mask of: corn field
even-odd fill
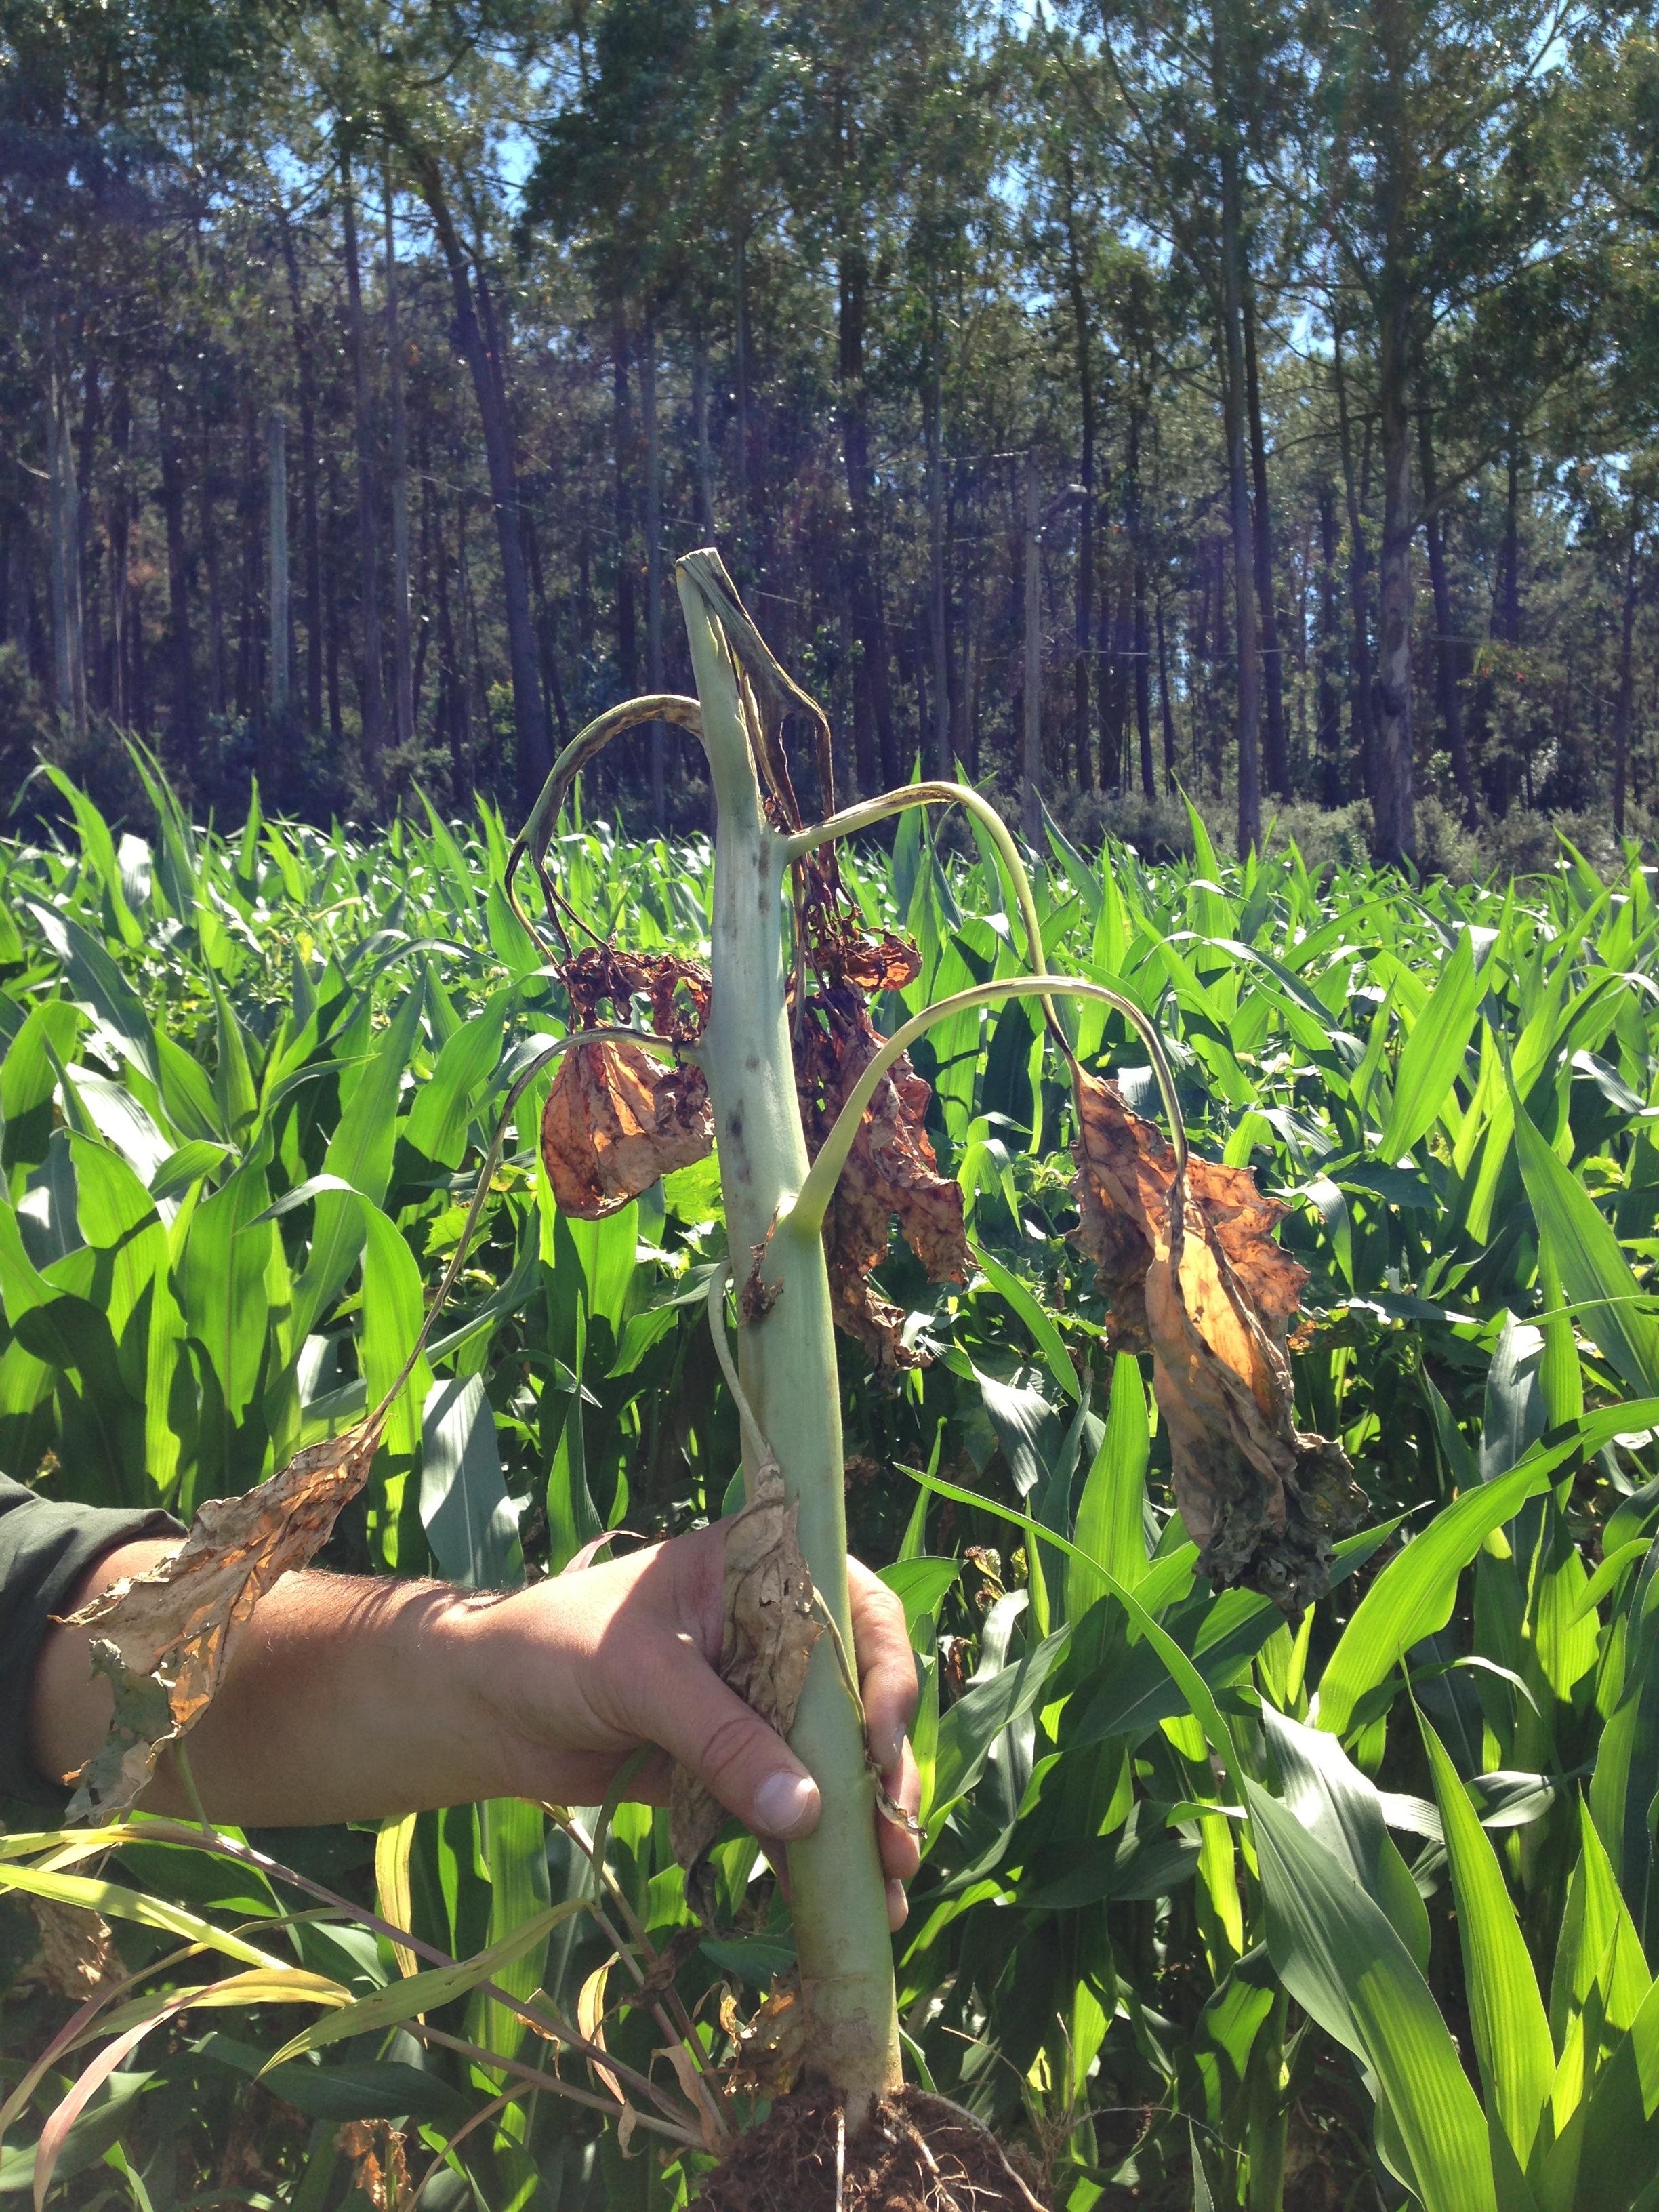
[[[1279,857],[1224,862],[1196,820],[1190,865],[1079,854],[1051,824],[1030,865],[1046,963],[1127,997],[1163,1035],[1195,1154],[1243,1167],[1289,1206],[1280,1240],[1310,1273],[1293,1356],[1299,1424],[1342,1443],[1368,1501],[1324,1595],[1293,1626],[1266,1596],[1197,1578],[1143,1361],[1112,1345],[1094,1271],[1072,1243],[1072,1102],[1031,1000],[964,1008],[913,1048],[939,1163],[962,1188],[975,1272],[941,1287],[896,1241],[880,1273],[907,1358],[883,1378],[841,1343],[852,1544],[902,1599],[921,1671],[923,1868],[894,1948],[906,2072],[989,2123],[1056,2206],[1269,2212],[1655,2212],[1659,2206],[1659,1318],[1646,1285],[1659,1245],[1659,910],[1638,852],[1607,881],[1568,847],[1550,874],[1466,889]],[[147,758],[149,822],[113,826],[56,770],[64,826],[49,845],[0,848],[1,1468],[53,1497],[192,1513],[349,1428],[399,1374],[459,1236],[502,1098],[571,1017],[563,986],[502,888],[511,833],[495,812],[404,819],[369,842],[251,814],[234,835],[192,823]],[[209,1832],[153,1818],[0,1832],[0,2193],[40,2204],[669,2212],[712,2164],[686,2078],[759,2107],[786,2087],[791,1923],[758,1845],[728,1830],[712,1859],[720,1935],[695,1920],[660,1810],[493,1802],[362,1829]],[[464,1273],[324,1564],[492,1588],[579,1567],[600,1543],[684,1529],[734,1502],[740,1420],[706,1320],[725,1237],[716,1162],[684,1168],[599,1223],[560,1213],[536,1141],[547,1074],[523,1090]],[[921,972],[873,1006],[883,1031],[941,998],[1030,969],[994,854],[975,822],[911,813],[840,862],[867,927],[913,939]],[[714,884],[706,841],[628,842],[575,805],[549,847],[563,896],[601,939],[707,957]],[[1154,1080],[1133,1027],[1089,999],[1057,1006],[1072,1049],[1150,1116]]]

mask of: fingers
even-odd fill
[[[855,1650],[870,1750],[889,1797],[913,1820],[920,1806],[920,1775],[906,1735],[917,1704],[918,1678],[902,1603],[864,1564],[849,1557],[848,1571]],[[920,1869],[920,1851],[915,1836],[878,1809],[877,1822],[881,1862],[885,1876],[889,1926],[896,1932],[908,1914],[905,1885]]]
[[[884,1873],[902,1882],[909,1881],[920,1869],[921,1858],[919,1840],[913,1829],[893,1820],[878,1808],[878,1836]],[[920,1801],[920,1773],[914,1756],[907,1742],[895,1770],[883,1774],[883,1784],[889,1796],[913,1824],[916,1819]]]
[[[817,1826],[821,1809],[820,1794],[810,1774],[772,1728],[732,1692],[689,1643],[681,1643],[672,1659],[652,1668],[651,1692],[641,1701],[648,1711],[649,1735],[700,1778],[717,1798],[753,1832],[790,1841],[807,1834]]]
[[[903,1607],[896,1595],[863,1564],[849,1558],[848,1571],[856,1658],[871,1753],[884,1777],[898,1766],[905,1737],[917,1704],[918,1685],[915,1661],[908,1636]]]

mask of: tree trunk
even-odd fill
[[[1242,309],[1243,266],[1243,214],[1239,136],[1223,26],[1223,8],[1214,9],[1212,60],[1213,96],[1219,137],[1220,173],[1221,356],[1224,385],[1224,412],[1237,653],[1238,748],[1237,847],[1241,858],[1255,847],[1261,832],[1260,690],[1259,632],[1253,579],[1254,553],[1245,451],[1245,383]]]
[[[952,744],[947,637],[948,599],[946,566],[945,481],[942,458],[942,410],[941,342],[937,302],[934,299],[933,353],[927,410],[930,587],[930,635],[932,669],[932,727],[935,773],[941,781],[952,781],[955,771]]]
[[[380,799],[385,718],[379,594],[379,547],[374,494],[373,422],[354,190],[349,155],[343,147],[339,158],[344,258],[354,386],[356,462],[361,669],[360,672],[361,753],[364,778],[370,791]]]
[[[1375,797],[1376,774],[1369,615],[1370,559],[1347,403],[1340,322],[1334,326],[1333,379],[1338,409],[1339,437],[1350,544],[1348,580],[1352,637],[1350,677],[1351,741],[1358,781],[1352,795]]]
[[[268,610],[270,630],[268,649],[268,692],[272,721],[279,725],[285,720],[289,708],[290,678],[290,601],[286,423],[280,409],[271,408],[266,416],[268,539]]]
[[[338,470],[331,450],[326,465],[328,530],[326,542],[327,578],[324,597],[325,614],[324,655],[329,731],[335,759],[338,760],[344,747],[341,684],[341,662],[343,647],[343,627],[341,611],[341,568],[338,544],[341,503]]]
[[[617,549],[615,586],[618,670],[623,693],[633,696],[639,689],[632,487],[635,441],[629,380],[629,343],[625,306],[619,300],[613,307],[611,321],[612,422],[615,523]]]
[[[1321,766],[1321,802],[1328,810],[1341,806],[1344,796],[1341,751],[1340,684],[1341,648],[1338,578],[1339,532],[1334,488],[1324,483],[1319,495],[1322,565],[1319,588],[1318,701],[1316,744]]]
[[[538,639],[542,678],[546,696],[553,707],[561,749],[568,743],[571,733],[559,670],[554,623],[554,611],[544,586],[538,536],[531,515],[526,511],[522,517],[524,542],[536,607]]]
[[[49,374],[47,402],[49,504],[53,660],[57,707],[77,739],[84,739],[88,725],[80,552],[81,523],[80,489],[68,416],[68,383],[55,365]]]
[[[1377,787],[1374,794],[1376,856],[1383,862],[1399,862],[1416,854],[1412,744],[1412,498],[1409,401],[1413,330],[1408,255],[1413,250],[1408,212],[1413,202],[1410,95],[1407,87],[1403,0],[1380,0],[1377,27],[1383,58],[1386,113],[1379,135],[1384,240],[1378,296],[1378,419],[1383,483],[1383,520],[1379,566],[1376,702]]]
[[[1158,659],[1160,707],[1165,792],[1174,792],[1178,780],[1177,736],[1172,706],[1164,601],[1160,592],[1156,600],[1156,629]]]
[[[719,533],[715,511],[714,469],[710,434],[709,409],[709,361],[707,340],[699,334],[692,356],[692,398],[699,530],[705,543],[713,543]]]
[[[111,442],[112,477],[108,514],[110,600],[110,647],[106,697],[111,719],[118,726],[132,726],[132,696],[129,684],[129,636],[134,612],[132,588],[129,572],[131,521],[131,450],[132,412],[125,366],[117,366],[111,413]]]
[[[1283,659],[1275,598],[1272,518],[1261,399],[1255,285],[1247,274],[1243,289],[1243,333],[1248,416],[1254,495],[1254,573],[1259,613],[1265,708],[1262,765],[1266,788],[1277,797],[1288,799],[1291,795],[1290,766],[1284,701]]]
[[[322,611],[323,567],[319,493],[316,370],[308,321],[303,307],[299,268],[291,228],[279,202],[279,224],[288,280],[297,368],[301,429],[301,513],[305,561],[305,623],[307,641],[307,712],[310,728],[319,732],[323,720],[324,626]]]
[[[517,472],[511,421],[499,343],[489,343],[480,317],[493,329],[494,313],[483,268],[472,266],[455,225],[436,161],[428,153],[405,144],[401,149],[432,219],[451,282],[457,340],[471,372],[485,444],[485,456],[501,558],[502,609],[506,623],[514,714],[516,787],[520,807],[527,811],[551,767],[550,744],[538,681],[538,658],[521,532]]]
[[[876,549],[872,507],[872,475],[869,453],[865,351],[869,269],[864,248],[849,245],[842,249],[838,264],[838,374],[840,419],[851,522],[848,542],[850,596],[884,785],[896,787],[902,776],[892,708],[887,646],[876,574]]]
[[[408,488],[408,442],[404,365],[399,323],[398,270],[395,236],[394,199],[388,167],[385,190],[384,256],[391,444],[391,482],[393,573],[392,702],[394,740],[405,750],[412,744],[415,720],[412,657]]]
[[[750,470],[750,363],[746,254],[749,225],[746,216],[740,221],[735,246],[733,339],[738,488],[742,528],[747,532],[753,516]]]
[[[647,685],[653,695],[663,692],[665,660],[662,555],[662,483],[657,376],[657,338],[654,315],[648,311],[645,319],[640,362],[641,403],[645,437],[645,515],[647,600]],[[666,773],[667,731],[662,723],[653,723],[648,734],[653,821],[660,831],[667,827]]]
[[[1075,200],[1068,180],[1066,216],[1067,285],[1071,301],[1074,361],[1079,398],[1081,506],[1076,576],[1073,694],[1075,771],[1079,789],[1088,790],[1096,781],[1090,723],[1091,661],[1091,641],[1095,589],[1095,563],[1097,402],[1093,375],[1091,331],[1082,270]]]
[[[264,684],[263,663],[265,623],[261,621],[262,553],[269,526],[262,528],[261,502],[266,471],[262,461],[260,424],[251,391],[245,391],[242,398],[242,463],[236,506],[240,547],[240,584],[238,614],[235,708],[239,720],[252,719],[261,702]]]
[[[1614,764],[1613,811],[1615,835],[1625,836],[1633,688],[1633,639],[1639,576],[1638,556],[1641,517],[1641,495],[1633,483],[1628,495],[1627,544],[1621,608],[1618,690],[1613,726]]]
[[[1139,392],[1131,408],[1126,462],[1126,521],[1132,568],[1129,624],[1129,674],[1133,687],[1141,787],[1148,801],[1157,795],[1150,714],[1150,645],[1143,540],[1143,511],[1140,472],[1143,402]]]
[[[1427,411],[1419,417],[1419,449],[1436,631],[1435,664],[1443,727],[1466,826],[1473,830],[1478,823],[1478,808],[1463,721],[1458,678],[1458,650],[1445,555],[1443,513],[1437,502],[1432,439]]]
[[[164,362],[157,374],[157,410],[161,469],[161,501],[167,550],[171,678],[170,738],[176,763],[189,769],[194,767],[199,735],[191,622],[191,568],[185,532],[184,471],[170,368]]]
[[[1022,763],[1022,822],[1027,842],[1036,851],[1042,847],[1041,626],[1040,520],[1037,458],[1034,451],[1027,451],[1024,470],[1024,678]]]

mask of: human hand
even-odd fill
[[[659,1747],[627,1784],[628,1795],[649,1802],[666,1802],[672,1758],[696,1771],[723,1804],[765,1842],[788,1842],[811,1832],[821,1811],[817,1786],[778,1734],[722,1682],[715,1669],[723,1637],[724,1529],[717,1524],[616,1560],[554,1578],[504,1598],[459,1600],[454,1620],[459,1650],[507,1792],[556,1802],[600,1803],[627,1760],[644,1745]],[[919,1775],[905,1735],[917,1701],[916,1671],[900,1602],[867,1567],[848,1559],[854,1646],[871,1752],[889,1797],[913,1817],[920,1802]],[[878,1838],[892,1927],[905,1918],[904,1886],[920,1865],[915,1836],[878,1812]]]

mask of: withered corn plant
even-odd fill
[[[160,1743],[183,1735],[212,1696],[228,1634],[276,1575],[311,1557],[367,1473],[388,1419],[459,1273],[520,1095],[556,1061],[541,1122],[542,1158],[561,1210],[592,1220],[624,1206],[659,1176],[717,1148],[730,1248],[709,1302],[716,1347],[741,1413],[746,1507],[729,1526],[725,1674],[787,1737],[819,1784],[823,1814],[814,1834],[788,1850],[808,2076],[806,2092],[736,2148],[710,2186],[716,2203],[748,2206],[813,2166],[841,2203],[951,2202],[949,2172],[981,2204],[1032,2203],[1030,2188],[964,2112],[905,2086],[875,1817],[891,1817],[866,1754],[848,1604],[837,1325],[890,1377],[920,1358],[872,1279],[894,1220],[934,1280],[966,1279],[972,1267],[958,1183],[939,1175],[923,1121],[929,1095],[908,1053],[932,1025],[1014,995],[1035,998],[1073,1087],[1079,1245],[1096,1261],[1118,1346],[1152,1354],[1154,1388],[1170,1439],[1176,1495],[1212,1583],[1264,1591],[1292,1618],[1326,1589],[1334,1537],[1351,1523],[1355,1498],[1340,1447],[1296,1431],[1286,1344],[1303,1275],[1273,1239],[1281,1206],[1259,1194],[1249,1172],[1189,1158],[1158,1034],[1134,1001],[1098,983],[1048,974],[1036,907],[1015,840],[981,795],[951,783],[917,784],[836,811],[825,718],[773,659],[712,551],[678,566],[697,697],[653,696],[610,710],[566,748],[507,861],[505,889],[527,928],[541,932],[569,999],[570,1029],[514,1080],[461,1238],[401,1376],[356,1429],[301,1453],[258,1491],[205,1506],[176,1559],[96,1609],[101,1661],[118,1686],[116,1729],[83,1778],[82,1808],[118,1813],[141,1789]],[[583,920],[548,863],[553,830],[575,775],[613,736],[645,722],[676,722],[705,746],[717,811],[711,967],[618,945]],[[915,980],[918,955],[897,935],[870,932],[839,878],[836,843],[913,805],[969,809],[1000,857],[1032,971],[954,994],[881,1036],[871,1001]],[[1078,1063],[1061,1007],[1079,997],[1116,1009],[1142,1036],[1170,1124],[1167,1139]],[[702,1863],[719,1827],[719,1809],[682,1778],[672,1814],[689,1895],[709,1909]],[[598,2042],[520,2000],[516,2014],[587,2058],[635,2120],[656,2093],[623,2077]],[[687,2105],[646,2124],[723,2146],[726,2124],[706,2079],[688,2059]],[[822,817],[804,820],[784,744],[786,724],[807,736]],[[539,925],[518,903],[517,878],[527,861],[546,907]],[[1145,1632],[1177,1669],[1187,1662],[1148,1616]],[[728,1348],[727,1288],[736,1316],[737,1360]],[[1217,1717],[1217,1756],[1232,1748]]]
[[[591,1022],[606,998],[618,1012],[643,995],[657,1024],[648,1044],[603,1036],[564,1059],[544,1115],[544,1158],[562,1207],[590,1215],[625,1202],[658,1174],[718,1146],[736,1305],[747,1508],[772,1546],[769,1606],[743,1606],[755,1561],[728,1578],[731,1677],[782,1729],[819,1784],[824,1812],[815,1834],[789,1849],[793,1905],[810,2063],[852,2136],[902,2087],[890,1945],[872,1820],[876,1793],[851,1667],[836,1323],[854,1334],[888,1373],[915,1358],[868,1275],[886,1251],[891,1216],[936,1281],[969,1274],[960,1188],[939,1175],[922,1120],[928,1097],[907,1051],[933,1024],[1012,994],[1036,997],[1075,1085],[1083,1240],[1111,1292],[1120,1337],[1152,1346],[1184,1509],[1215,1581],[1266,1589],[1292,1613],[1322,1589],[1333,1529],[1345,1524],[1352,1498],[1340,1449],[1294,1432],[1285,1341],[1302,1274],[1272,1240],[1279,1210],[1244,1173],[1188,1159],[1172,1080],[1155,1030],[1134,1004],[1099,984],[1046,975],[1036,913],[1016,843],[992,807],[967,787],[919,783],[836,812],[828,728],[821,712],[775,663],[713,552],[698,552],[677,570],[698,698],[635,702],[576,740],[556,767],[519,848],[539,873],[575,1006]],[[608,736],[632,723],[668,718],[702,735],[717,810],[711,973],[705,979],[673,958],[646,963],[606,945],[571,947],[563,900],[544,866],[548,836],[572,775]],[[965,805],[985,826],[1006,869],[1035,973],[954,994],[880,1038],[868,1000],[915,979],[915,951],[896,937],[868,935],[836,870],[836,842],[914,805]],[[1054,1001],[1079,996],[1104,1000],[1142,1033],[1172,1125],[1168,1144],[1075,1061]],[[791,718],[810,734],[825,817],[804,823],[782,739]],[[713,1834],[708,1808],[676,1804],[676,1846],[691,1868]],[[913,2106],[906,2124],[924,2159],[928,2121],[960,2130],[964,2116]],[[723,1299],[710,1310],[725,1361]],[[1024,2189],[1005,2165],[993,2186]]]

